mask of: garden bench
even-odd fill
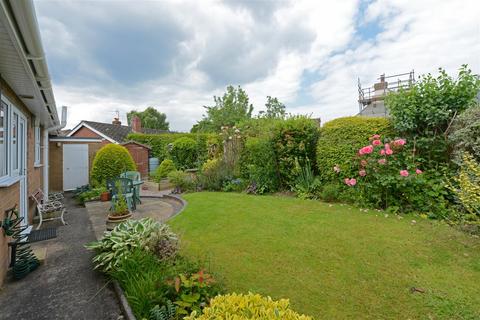
[[[41,226],[44,221],[48,221],[60,219],[64,226],[67,224],[64,219],[64,213],[66,212],[66,208],[63,202],[59,200],[54,199],[63,199],[63,194],[61,198],[58,194],[50,196],[50,194],[46,200],[43,192],[39,189],[31,195],[31,199],[32,198],[36,204],[37,210],[39,217],[39,224],[36,229],[38,230]],[[58,212],[61,214],[52,217],[44,218],[44,215],[57,213]]]

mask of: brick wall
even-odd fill
[[[2,94],[6,96],[27,118],[27,194],[30,195],[37,189],[42,187],[42,167],[34,167],[34,118],[23,103],[10,88],[7,83],[0,79],[2,87]],[[4,220],[4,211],[19,203],[20,192],[19,191],[19,183],[16,183],[9,187],[0,187],[0,219]],[[11,240],[4,236],[3,229],[0,232],[0,287],[3,283],[10,259],[10,253],[7,243]],[[31,224],[36,208],[30,198],[27,200],[28,206],[28,218]]]
[[[88,128],[84,127],[82,127],[72,135],[73,137],[92,138],[103,138]]]
[[[149,149],[144,146],[138,144],[133,142],[129,142],[121,145],[127,148],[137,166],[137,171],[139,171],[143,179],[148,177],[148,165],[149,153]]]

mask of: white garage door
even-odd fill
[[[89,180],[88,146],[87,144],[63,144],[63,190],[71,190],[75,189],[80,186],[88,184]]]

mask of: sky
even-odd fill
[[[358,1],[354,0],[268,1],[213,1],[201,0],[149,1],[67,1],[34,0],[38,20],[58,108],[63,105],[69,106],[67,129],[84,120],[110,122],[118,111],[122,121],[126,124],[126,113],[134,109],[140,111],[152,105],[166,114],[172,131],[188,131],[204,114],[204,106],[213,104],[213,96],[222,95],[228,85],[240,86],[246,90],[257,113],[263,109],[267,96],[274,96],[285,104],[289,113],[309,115],[325,121],[358,113],[358,78],[364,86],[371,86],[381,74],[391,75],[415,70],[416,75],[430,72],[436,74],[441,66],[453,75],[462,64],[468,64],[475,74],[480,72],[480,1],[476,0],[389,0]]]

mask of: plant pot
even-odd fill
[[[101,192],[100,199],[103,202],[109,201],[111,197],[111,194],[108,192],[103,192],[102,194]]]
[[[124,222],[132,217],[132,213],[130,212],[127,213],[123,215],[113,215],[109,213],[107,217],[106,225],[106,229],[109,231],[113,230],[116,226],[123,222]]]

